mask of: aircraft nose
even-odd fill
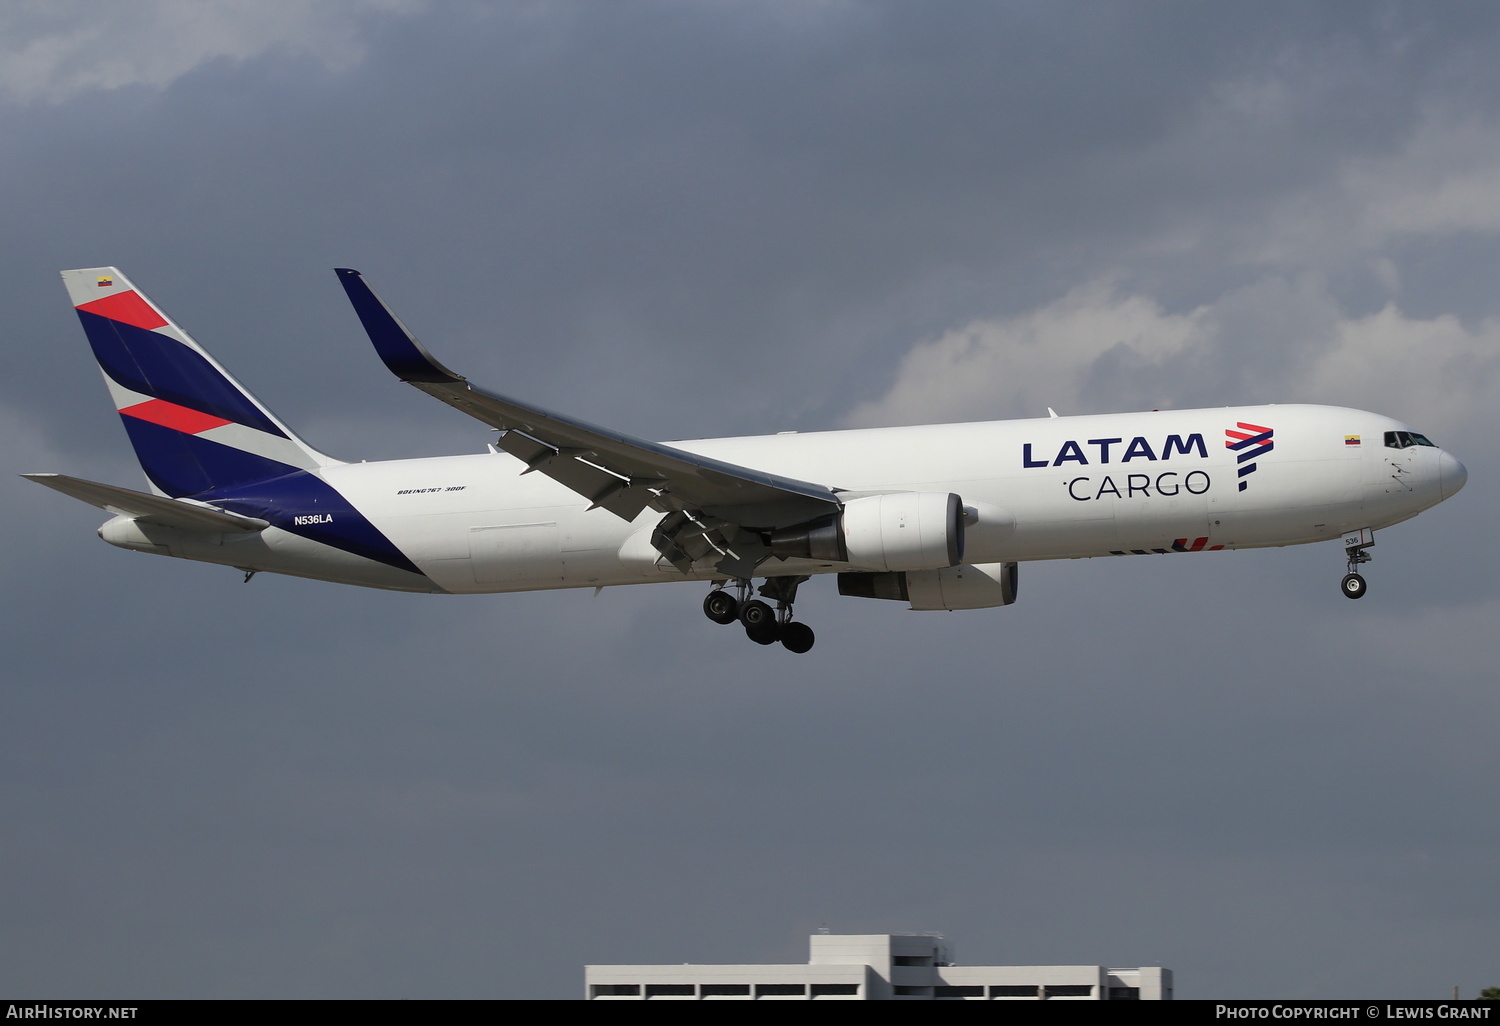
[[[1443,450],[1440,454],[1439,464],[1440,468],[1440,486],[1442,498],[1446,499],[1452,496],[1462,489],[1467,481],[1468,475],[1466,467],[1458,460],[1447,452]]]

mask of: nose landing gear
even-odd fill
[[[778,641],[789,651],[800,654],[810,651],[815,641],[814,631],[805,624],[792,620],[794,599],[799,585],[810,578],[804,576],[768,577],[757,593],[776,602],[774,610],[767,602],[748,597],[754,589],[750,579],[738,579],[733,583],[739,597],[726,590],[724,582],[719,582],[705,598],[703,605],[705,615],[716,623],[727,625],[737,620],[742,624],[749,640],[761,645],[771,645]]]
[[[1341,589],[1346,598],[1357,599],[1363,597],[1368,587],[1364,577],[1357,572],[1357,567],[1372,560],[1372,556],[1365,550],[1374,545],[1373,531],[1369,529],[1362,529],[1344,535],[1343,539],[1346,550],[1348,571],[1341,581]]]

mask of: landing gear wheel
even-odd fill
[[[738,618],[740,610],[738,601],[734,596],[723,590],[711,591],[705,598],[703,608],[705,615],[714,622],[723,625],[730,624]]]
[[[1342,579],[1341,586],[1344,595],[1351,599],[1361,598],[1367,592],[1367,583],[1361,575],[1351,572]]]
[[[741,605],[739,611],[739,618],[748,630],[766,625],[776,626],[777,617],[771,606],[761,600],[751,600]]]
[[[781,626],[781,642],[784,647],[793,653],[802,654],[810,650],[813,646],[815,639],[814,631],[805,624],[798,622],[789,622]]]
[[[745,629],[747,637],[753,642],[762,645],[771,645],[781,638],[782,627],[772,619],[756,625],[746,624]]]

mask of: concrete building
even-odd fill
[[[821,933],[810,936],[810,961],[795,965],[603,965],[585,967],[586,998],[590,1000],[794,1000],[830,999],[853,1000],[1137,1000],[1156,1000],[1172,998],[1172,971],[1158,967],[1123,969],[1094,966],[959,966],[952,964],[950,948],[941,935],[837,935]]]

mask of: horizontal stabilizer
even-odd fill
[[[235,514],[214,508],[59,474],[39,473],[21,476],[115,514],[182,529],[220,533],[230,531],[252,532],[262,530],[270,525],[267,521]]]

